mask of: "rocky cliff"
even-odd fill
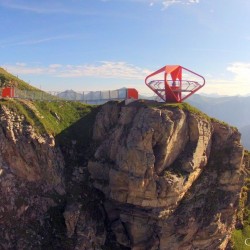
[[[36,108],[36,104],[28,101],[1,101],[0,108],[0,194],[1,198],[0,209],[0,249],[23,250],[46,249],[99,249],[105,242],[106,232],[104,227],[105,215],[100,205],[101,196],[92,189],[88,181],[86,148],[89,144],[87,137],[89,131],[84,131],[85,136],[79,136],[79,132],[90,127],[93,118],[85,117],[65,130],[55,138],[44,131],[43,124],[39,124],[36,115],[41,119],[48,119],[56,124],[65,121],[60,113],[56,114],[50,107],[47,113],[52,113],[51,117],[44,117],[40,111]],[[27,119],[27,112],[35,119],[40,128],[32,126]],[[62,108],[63,104],[59,103],[62,112],[66,112]],[[85,127],[85,122],[90,123]],[[82,108],[77,106],[80,112]],[[83,137],[85,141],[81,142]]]
[[[186,105],[166,105],[149,102],[138,101],[128,104],[111,102],[101,106],[94,120],[92,140],[81,142],[84,138],[80,134],[87,134],[84,125],[88,121],[88,128],[92,123],[86,117],[59,134],[56,139],[47,134],[41,135],[36,128],[31,126],[23,115],[18,114],[3,104],[0,108],[0,193],[1,197],[0,212],[0,249],[63,249],[67,250],[127,249],[141,250],[166,249],[225,249],[235,226],[244,178],[243,148],[240,143],[240,135],[235,128],[211,119]],[[62,122],[59,112],[55,118],[56,123]]]
[[[94,187],[104,193],[106,199],[104,205],[111,231],[115,234],[118,243],[129,248],[138,250],[149,249],[225,249],[236,221],[236,212],[238,207],[243,180],[243,148],[240,144],[240,135],[236,129],[216,121],[211,120],[200,113],[191,111],[172,106],[157,105],[153,103],[145,106],[142,101],[125,106],[115,103],[109,103],[103,106],[97,116],[94,128],[93,139],[97,145],[93,158],[89,161],[88,168],[94,181]]]
[[[58,203],[54,197],[65,195],[65,189],[63,172],[64,162],[63,157],[59,150],[55,148],[55,142],[53,137],[48,135],[43,136],[37,133],[33,127],[28,124],[23,115],[19,115],[9,109],[5,106],[0,106],[0,194],[1,198],[0,209],[0,249],[39,249],[44,237],[46,237],[46,233],[43,229],[46,220],[45,215],[50,208],[56,207]]]

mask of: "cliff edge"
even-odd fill
[[[240,142],[240,135],[237,129],[211,119],[199,112],[190,111],[185,104],[181,105],[160,105],[153,102],[148,104],[140,101],[125,105],[114,102],[105,104],[98,113],[94,124],[93,141],[96,147],[93,157],[89,160],[88,167],[94,186],[105,195],[104,207],[107,214],[110,230],[115,236],[117,242],[122,246],[137,250],[150,249],[186,249],[225,249],[227,245],[236,222],[236,217],[243,181],[243,148]]]

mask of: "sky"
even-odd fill
[[[68,89],[78,91],[111,90],[126,87],[134,87],[142,94],[148,94],[152,92],[144,85],[144,80],[147,75],[166,65],[181,65],[205,77],[206,85],[198,92],[205,94],[236,95],[250,95],[250,1],[244,0],[78,0],[0,0],[0,66],[34,86],[49,91],[62,91]]]

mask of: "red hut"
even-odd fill
[[[14,87],[6,87],[2,89],[2,98],[14,98],[15,96],[15,94]]]

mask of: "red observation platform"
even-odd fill
[[[204,77],[186,68],[179,65],[167,65],[165,66],[146,77],[145,84],[153,91],[157,94],[159,98],[165,102],[170,103],[179,103],[183,101],[192,95],[205,85],[205,81]]]

